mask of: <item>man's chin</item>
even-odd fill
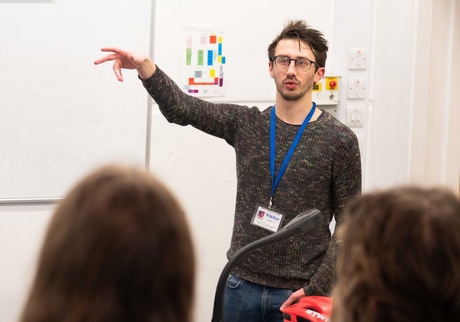
[[[294,93],[287,93],[283,92],[285,93],[280,93],[282,98],[287,101],[296,101],[300,99],[304,96],[304,94]]]

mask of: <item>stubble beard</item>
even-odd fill
[[[276,82],[276,88],[281,97],[285,100],[290,102],[299,100],[307,94],[307,93],[312,91],[314,82],[313,80],[309,81],[305,88],[302,88],[302,83],[298,83],[298,91],[291,91],[287,90],[283,91],[284,81],[280,83]]]
[[[304,97],[307,93],[313,89],[313,83],[304,88],[299,91],[283,91],[283,87],[282,89],[283,84],[277,84],[277,90],[280,95],[284,100],[289,101],[295,101],[299,100]]]

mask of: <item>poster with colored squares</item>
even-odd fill
[[[224,68],[226,61],[226,57],[223,51],[223,30],[219,29],[205,28],[186,28],[184,32],[184,40],[185,48],[181,66],[181,82],[183,90],[188,94],[199,97],[220,97],[225,95]]]

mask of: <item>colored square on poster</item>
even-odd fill
[[[198,38],[201,40],[199,40],[201,45],[207,45],[209,43],[209,39],[206,35],[202,35]]]
[[[213,64],[213,50],[208,50],[207,63],[208,66],[212,66]]]
[[[209,72],[209,76],[211,77],[215,77],[216,75],[216,70],[215,69],[211,69]]]
[[[215,44],[217,41],[217,36],[215,35],[210,35],[209,40],[209,41],[211,44]]]
[[[192,38],[191,36],[187,36],[186,39],[186,48],[191,48],[192,46]]]
[[[191,48],[187,48],[186,51],[186,64],[187,66],[191,66],[192,62],[192,50]]]
[[[197,65],[199,66],[203,66],[204,62],[204,51],[202,50],[198,50],[197,55],[198,53],[197,61]]]

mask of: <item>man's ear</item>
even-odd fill
[[[322,79],[325,74],[325,68],[323,67],[319,67],[317,71],[316,72],[314,82],[317,83]]]
[[[269,61],[268,66],[269,64],[269,71],[271,78],[274,78],[273,65],[273,63]]]

